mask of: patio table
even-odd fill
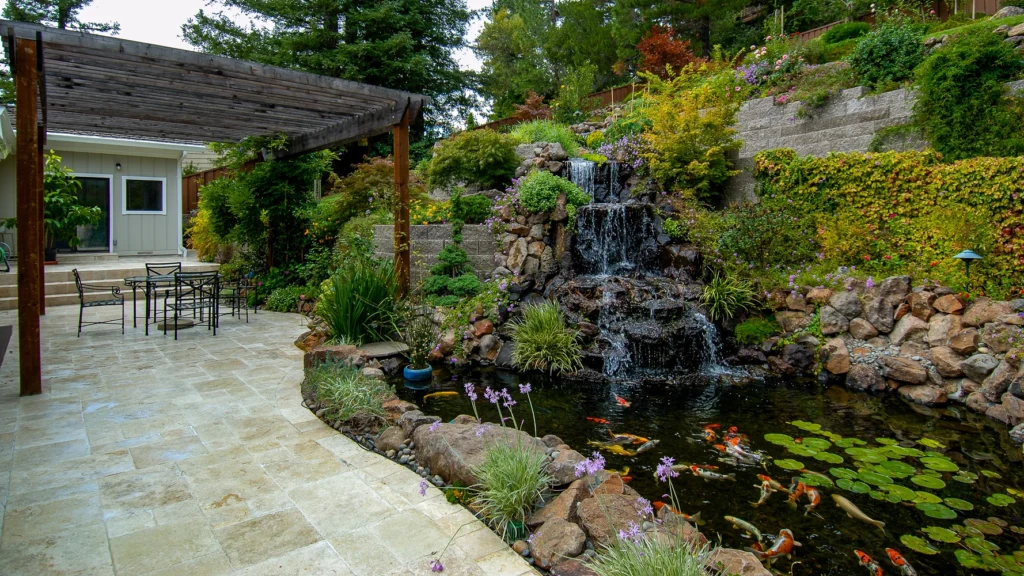
[[[124,279],[125,285],[132,288],[133,292],[133,327],[137,327],[136,289],[142,288],[146,297],[145,314],[145,334],[148,335],[148,331],[150,311],[150,301],[152,294],[162,287],[173,287],[176,281],[174,273],[164,275],[154,275],[132,276]],[[157,321],[157,310],[153,310],[154,321]]]

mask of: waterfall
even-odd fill
[[[703,347],[699,354],[701,362],[700,365],[700,371],[705,374],[713,375],[717,375],[729,373],[729,368],[721,363],[718,352],[719,346],[717,330],[713,323],[708,320],[705,315],[699,312],[693,315],[702,335],[702,340]]]
[[[615,296],[610,290],[604,290],[602,296],[602,305],[598,323],[604,338],[608,344],[608,348],[604,354],[603,373],[608,376],[613,376],[621,371],[629,369],[633,363],[629,349],[629,343],[620,326],[616,326],[618,322],[618,315],[615,310]]]
[[[646,207],[642,205],[601,203],[580,207],[577,214],[577,239],[578,263],[584,273],[599,275],[620,275],[634,272],[648,267],[657,253],[653,223]]]
[[[595,194],[595,181],[596,163],[588,160],[574,158],[568,161],[569,171],[569,180],[579,186],[593,201]]]

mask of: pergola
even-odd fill
[[[409,279],[409,125],[431,100],[426,96],[282,68],[114,38],[17,22],[0,21],[0,30],[16,84],[18,292],[21,395],[41,393],[40,315],[45,313],[43,259],[43,153],[47,131],[85,132],[116,137],[195,142],[237,142],[248,136],[287,135],[287,149],[264,152],[265,159],[281,158],[333,147],[393,131],[396,194],[395,225],[395,254],[400,286],[407,291]]]

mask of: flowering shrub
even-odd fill
[[[632,167],[634,171],[641,171],[645,166],[645,155],[648,151],[649,146],[647,141],[639,136],[631,135],[625,135],[615,141],[606,143],[598,149],[598,154],[622,164]]]
[[[447,201],[433,201],[428,199],[410,201],[410,224],[415,225],[423,225],[446,222],[450,219],[451,204]]]
[[[914,70],[923,59],[924,51],[922,30],[919,26],[905,25],[898,21],[887,21],[870,33],[860,39],[850,58],[850,63],[864,84],[876,90],[910,79]]]
[[[784,41],[775,41],[760,47],[752,46],[752,51],[745,60],[745,63],[736,69],[736,76],[749,85],[758,87],[769,86],[798,71],[804,66],[805,62],[803,56],[794,56],[787,52],[788,46]]]

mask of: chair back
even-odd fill
[[[72,270],[75,280],[76,287],[80,302],[84,302],[84,290],[82,281],[78,270],[76,268]]]
[[[213,298],[218,296],[220,274],[215,271],[209,271],[205,272],[177,272],[174,274],[175,280],[175,291],[178,296],[188,293],[207,298]]]
[[[181,262],[173,262],[171,263],[147,263],[145,264],[147,276],[160,276],[176,274],[182,271],[182,266]]]

